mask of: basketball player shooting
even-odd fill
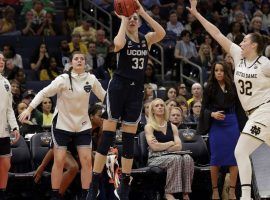
[[[97,198],[98,192],[98,187],[99,179],[105,163],[108,151],[113,142],[115,135],[117,122],[121,121],[122,127],[122,135],[123,149],[121,161],[122,165],[122,174],[120,180],[120,186],[115,193],[119,200],[128,200],[129,190],[131,178],[130,176],[133,160],[134,135],[135,135],[140,117],[143,99],[144,81],[144,71],[147,64],[149,51],[152,44],[159,42],[165,35],[165,31],[160,24],[159,24],[148,15],[142,7],[138,0],[117,0],[117,6],[121,5],[121,12],[116,8],[117,15],[121,20],[121,24],[118,33],[114,39],[114,50],[117,54],[117,68],[112,79],[109,84],[107,92],[106,101],[108,119],[104,120],[103,125],[103,132],[101,142],[97,150],[93,169],[92,184],[91,182],[88,198],[92,200]],[[138,30],[140,24],[139,17],[142,17],[151,27],[154,31],[148,33],[144,36],[140,36]],[[122,14],[129,16],[130,9],[134,9],[134,1],[136,4],[135,8],[138,10],[133,10],[128,18]]]
[[[270,62],[268,58],[261,55],[265,44],[263,36],[257,33],[250,33],[245,36],[239,46],[233,43],[221,33],[219,29],[204,18],[197,10],[197,0],[190,0],[190,8],[187,8],[200,22],[215,40],[222,46],[224,50],[232,56],[235,64],[235,69],[234,80],[239,98],[244,109],[248,117],[248,120],[238,141],[235,151],[235,156],[237,161],[242,189],[242,195],[241,200],[251,200],[251,179],[252,175],[251,162],[249,158],[250,154],[258,148],[261,144],[265,142],[269,145],[270,143],[270,117],[264,117],[269,115],[270,111]]]

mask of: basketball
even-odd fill
[[[122,15],[128,17],[132,15],[138,8],[138,6],[135,0],[114,0],[114,8],[115,12],[119,15]]]

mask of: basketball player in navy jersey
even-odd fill
[[[245,36],[239,46],[235,44],[225,37],[218,29],[218,28],[205,19],[196,9],[197,4],[197,0],[190,0],[190,8],[187,9],[193,14],[216,41],[222,46],[224,50],[232,56],[235,64],[234,80],[240,101],[248,117],[248,120],[238,141],[235,151],[235,156],[238,164],[240,180],[242,185],[242,195],[241,200],[251,200],[251,186],[252,170],[249,156],[264,142],[270,145],[270,117],[264,117],[269,115],[270,111],[270,63],[269,59],[262,55],[265,42],[263,36],[257,33],[251,33]]]
[[[133,161],[133,152],[134,136],[136,132],[142,108],[143,94],[144,72],[147,64],[149,51],[153,43],[156,43],[163,39],[165,35],[165,30],[145,12],[140,3],[136,1],[139,7],[136,13],[135,13],[129,17],[122,16],[118,16],[121,20],[121,24],[118,33],[114,39],[115,51],[117,54],[117,68],[112,79],[109,84],[107,92],[106,100],[108,119],[104,120],[103,125],[103,133],[101,141],[96,153],[93,171],[93,176],[88,199],[96,199],[98,192],[98,186],[99,178],[105,164],[107,152],[112,144],[115,136],[117,122],[121,119],[122,127],[122,132],[123,150],[121,164],[122,162],[122,170],[121,183],[116,195],[119,199],[124,200],[128,199],[130,179],[130,175]],[[139,15],[152,27],[153,31],[148,33],[144,36],[140,36],[138,32],[139,24]]]

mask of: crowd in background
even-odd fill
[[[68,7],[62,12],[56,12],[54,1],[44,0],[29,1],[9,0],[0,2],[1,15],[0,24],[0,39],[12,36],[22,42],[28,38],[40,38],[39,42],[29,42],[25,46],[7,40],[1,43],[0,49],[6,60],[6,65],[3,74],[10,82],[13,96],[13,108],[17,116],[25,110],[37,92],[27,88],[27,81],[51,81],[69,69],[71,52],[80,51],[86,55],[86,70],[94,74],[100,80],[108,80],[112,77],[116,64],[116,56],[113,52],[113,44],[108,37],[108,33],[100,27],[95,28],[92,20],[79,19],[77,7]],[[213,64],[218,61],[224,61],[230,68],[230,73],[233,73],[233,61],[230,55],[225,53],[219,45],[204,30],[200,23],[185,9],[189,2],[185,0],[140,0],[149,14],[165,28],[167,36],[160,42],[164,49],[166,79],[173,80],[179,80],[180,73],[178,69],[179,62],[189,60],[199,65],[203,73],[203,83],[207,82]],[[164,100],[169,112],[169,120],[179,129],[188,127],[192,123],[198,123],[202,104],[204,86],[198,83],[178,82],[168,87],[164,87],[163,83],[156,74],[160,71],[160,66],[149,58],[145,73],[144,102],[140,132],[149,119],[149,106],[151,101],[158,97]],[[270,2],[266,0],[201,0],[197,8],[204,16],[221,30],[234,43],[239,44],[247,33],[256,32],[267,36],[270,32]],[[46,127],[51,126],[52,115],[55,103],[53,98],[45,98],[40,107],[34,111],[30,119],[19,123],[22,136],[27,133],[30,125],[38,125]],[[119,23],[113,13],[113,0],[94,0],[93,2],[112,14],[115,22],[112,32],[116,27]],[[199,82],[198,70],[194,69],[191,65],[185,64],[182,73],[192,78]],[[149,31],[149,26],[143,20],[140,30],[143,34]],[[264,49],[264,55],[270,59],[270,45]],[[57,42],[46,42],[46,38],[54,38],[58,37]],[[153,56],[161,56],[159,51],[151,52]]]

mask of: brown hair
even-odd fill
[[[268,44],[270,40],[268,36],[262,35],[258,33],[250,33],[249,36],[250,34],[250,39],[253,43],[257,43],[257,50],[256,50],[258,55],[262,55],[266,45]]]

